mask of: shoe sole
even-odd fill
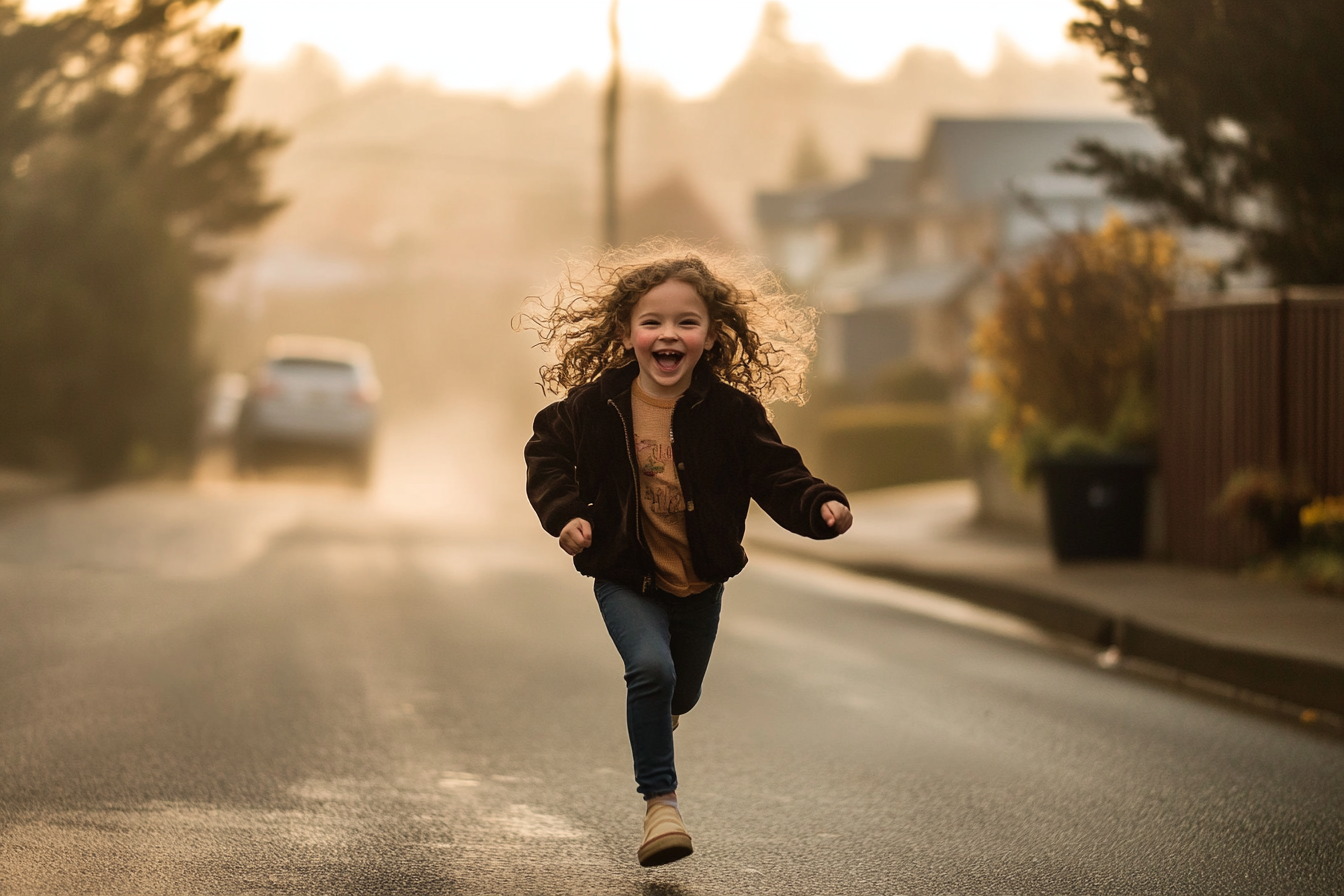
[[[663,835],[641,846],[638,852],[638,863],[644,867],[652,867],[670,863],[684,858],[694,853],[689,835],[674,832]]]

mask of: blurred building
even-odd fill
[[[1052,233],[1099,226],[1112,208],[1131,218],[1141,210],[1107,197],[1099,180],[1054,171],[1081,138],[1098,138],[1110,146],[1151,152],[1163,148],[1165,139],[1145,122],[1126,119],[938,118],[917,158],[871,158],[865,177],[843,186],[757,193],[754,212],[767,256],[792,288],[807,293],[825,314],[819,339],[819,371],[823,377],[862,382],[894,364],[917,362],[961,380],[969,365],[969,338],[977,321],[994,307],[994,272],[1018,264]]]

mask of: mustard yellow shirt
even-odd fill
[[[672,415],[677,399],[658,399],[643,393],[636,379],[632,386],[633,426],[640,497],[646,542],[656,565],[656,584],[664,591],[680,597],[698,593],[713,585],[697,578],[692,566],[685,524],[685,503],[672,452]]]

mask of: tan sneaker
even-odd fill
[[[641,866],[648,867],[666,864],[690,856],[693,851],[691,839],[685,828],[673,797],[671,801],[655,798],[647,802],[644,824],[644,840],[638,851],[638,861]]]

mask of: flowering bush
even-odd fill
[[[1337,551],[1344,553],[1344,495],[1321,497],[1302,507],[1299,512],[1299,520],[1303,535],[1303,542],[1308,545]]]
[[[1049,455],[1153,448],[1156,438],[1155,389],[1157,340],[1165,309],[1174,293],[1177,253],[1175,238],[1164,231],[1134,226],[1113,215],[1099,231],[1059,234],[1021,270],[1000,276],[1000,306],[978,331],[975,345],[989,367],[977,383],[994,397],[1002,415],[990,443],[1004,454],[1019,476],[1030,475],[1032,462]]]
[[[1233,473],[1215,504],[1215,510],[1232,517],[1246,517],[1262,526],[1272,548],[1281,551],[1294,548],[1302,541],[1302,526],[1300,512],[1311,500],[1312,490],[1303,473],[1286,474],[1281,471],[1261,468],[1246,468]]]
[[[1299,574],[1308,586],[1344,594],[1344,495],[1319,498],[1301,508],[1299,518],[1303,534],[1304,551],[1297,564]]]
[[[1315,589],[1344,593],[1344,496],[1312,497],[1312,490],[1303,473],[1288,475],[1275,470],[1249,468],[1237,472],[1229,480],[1215,506],[1220,513],[1252,519],[1263,527],[1274,553],[1251,564],[1252,571],[1273,578],[1283,577]]]

